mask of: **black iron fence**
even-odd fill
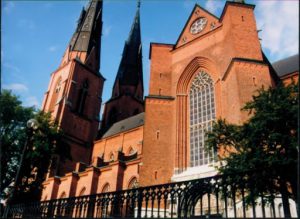
[[[296,208],[296,203],[286,195],[281,193],[267,194],[263,194],[258,197],[253,195],[249,197],[250,191],[246,189],[249,178],[245,175],[244,187],[242,182],[239,187],[232,185],[228,185],[228,176],[217,176],[187,181],[138,188],[127,190],[84,196],[30,203],[23,203],[10,206],[7,207],[8,218],[192,218],[197,217],[202,218],[284,218],[297,217]]]

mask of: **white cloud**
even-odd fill
[[[261,42],[264,50],[269,50],[271,58],[270,56],[271,61],[272,61],[298,53],[299,43],[299,1],[285,0],[287,1],[257,1],[256,8],[256,13],[257,25],[258,29],[262,29],[259,35],[262,40]]]
[[[225,2],[221,0],[208,0],[205,5],[205,9],[209,11],[210,13],[215,14],[218,10],[223,8],[224,6],[224,4]]]
[[[13,71],[17,73],[21,73],[21,71],[17,66],[7,63],[3,63],[3,67]]]
[[[19,83],[13,83],[11,84],[4,84],[3,87],[4,89],[11,90],[17,92],[24,92],[28,91],[28,87],[26,85]]]
[[[47,49],[51,52],[53,52],[57,51],[58,47],[56,46],[51,46]]]
[[[3,7],[3,11],[8,14],[11,13],[12,9],[15,7],[15,3],[11,1],[6,1],[8,2],[3,2],[4,6]]]
[[[34,27],[36,27],[34,22],[32,20],[22,19],[18,21],[18,26],[21,28],[26,28],[32,30],[36,28]]]
[[[23,103],[24,106],[33,106],[38,108],[39,106],[39,102],[35,96],[30,96],[28,97],[27,97]]]

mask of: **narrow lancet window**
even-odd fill
[[[78,102],[77,108],[77,112],[82,115],[84,110],[84,106],[86,101],[86,98],[88,93],[89,83],[88,85],[88,80],[85,80],[82,85],[82,87],[79,93]]]

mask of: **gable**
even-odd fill
[[[206,10],[197,4],[196,4],[185,25],[176,43],[175,49],[191,41],[220,26],[220,23],[218,17],[217,17]]]

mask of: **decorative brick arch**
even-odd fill
[[[105,183],[101,190],[101,193],[105,193],[110,191],[110,185],[107,181],[107,183]]]
[[[129,155],[127,156],[135,154],[136,150],[131,146],[130,146],[127,151],[127,155]]]
[[[130,189],[137,188],[138,186],[138,180],[136,176],[133,176],[133,178],[132,176],[128,182],[128,184],[127,188]]]
[[[176,131],[177,129],[176,138],[176,145],[175,168],[175,173],[179,173],[185,170],[189,165],[189,110],[188,112],[189,98],[188,99],[191,83],[196,74],[202,70],[208,73],[216,85],[219,78],[218,73],[216,66],[214,62],[208,58],[204,57],[196,57],[186,66],[179,78],[176,89]]]
[[[176,93],[177,95],[184,94],[188,94],[189,87],[192,80],[195,74],[201,69],[209,73],[215,83],[218,79],[216,65],[214,62],[209,59],[205,57],[196,57],[188,64],[182,73],[178,81],[177,86]]]

